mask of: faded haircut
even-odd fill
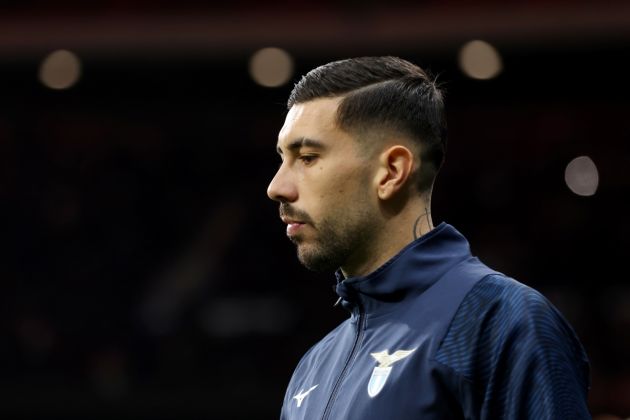
[[[287,103],[289,109],[294,105],[320,98],[343,97],[337,111],[337,123],[340,128],[361,137],[366,133],[383,131],[406,136],[417,144],[420,155],[420,169],[414,176],[419,193],[430,192],[435,178],[444,160],[446,149],[446,121],[443,94],[434,77],[418,66],[398,57],[385,56],[383,57],[360,57],[331,62],[311,70],[294,86]]]

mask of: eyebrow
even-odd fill
[[[302,137],[294,140],[287,145],[287,149],[292,152],[298,150],[303,147],[308,147],[318,149],[324,149],[325,145],[321,141],[304,137]],[[282,155],[283,153],[281,148],[278,145],[276,149],[278,154]]]

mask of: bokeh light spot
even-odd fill
[[[66,50],[58,50],[49,54],[43,61],[39,70],[39,79],[44,85],[52,89],[66,89],[71,87],[79,80],[81,72],[81,63],[78,57],[70,51]]]
[[[290,79],[293,74],[293,60],[290,54],[284,50],[277,48],[270,47],[261,49],[252,55],[249,64],[250,75],[255,82],[266,87],[277,87],[285,84]]]
[[[473,40],[462,46],[459,52],[459,65],[462,72],[468,76],[475,79],[484,80],[490,79],[496,77],[502,70],[503,66],[501,57],[497,49],[487,42],[479,40]]]
[[[576,194],[582,196],[590,196],[594,195],[598,187],[599,181],[599,177],[597,168],[594,162],[587,156],[581,156],[572,160],[567,166],[565,170],[565,181],[570,190]]]

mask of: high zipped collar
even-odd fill
[[[471,256],[469,244],[462,234],[449,224],[442,222],[431,231],[410,243],[397,254],[376,270],[366,276],[345,278],[339,269],[336,273],[337,278],[336,293],[342,298],[341,302],[345,309],[352,311],[359,305],[366,313],[375,313],[392,303],[399,302],[411,293],[415,295],[422,293],[431,286],[444,274],[458,263]]]

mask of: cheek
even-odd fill
[[[371,177],[367,170],[354,163],[350,164],[346,162],[336,162],[332,166],[324,165],[319,166],[310,174],[306,174],[304,181],[310,185],[311,196],[318,202],[312,203],[319,211],[328,212],[333,208],[345,207],[353,202],[365,202],[370,195]],[[311,174],[316,176],[310,178]]]
[[[341,177],[337,179],[332,183],[328,194],[323,194],[322,199],[327,201],[327,205],[336,208],[349,208],[358,206],[362,207],[369,201],[371,196],[369,187],[370,183],[363,179],[359,179],[356,174],[345,177]]]

